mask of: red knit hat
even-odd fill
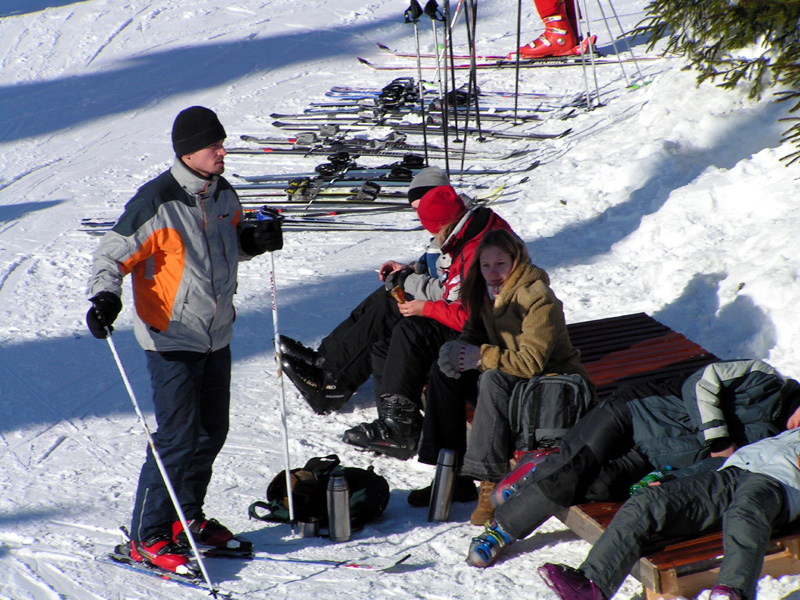
[[[465,205],[452,186],[437,186],[423,195],[417,208],[417,214],[421,223],[426,230],[435,235],[445,226],[463,216],[466,211]]]

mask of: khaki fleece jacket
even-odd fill
[[[572,346],[566,326],[562,303],[551,290],[547,273],[535,265],[529,263],[522,265],[512,272],[493,304],[487,294],[481,309],[482,328],[474,329],[468,321],[459,339],[481,347],[481,371],[495,369],[511,375],[526,378],[549,373],[577,373],[590,382],[588,374],[580,362],[580,352]]]

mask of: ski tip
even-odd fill
[[[379,42],[378,41],[377,46],[382,50],[389,50],[389,47],[386,45]]]
[[[361,57],[357,57],[357,60],[362,64],[364,64],[368,66],[373,66],[371,62],[370,61],[366,59]]]

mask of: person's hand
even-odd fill
[[[404,264],[396,261],[391,260],[386,262],[381,265],[378,271],[380,280],[385,281],[388,276],[393,273],[399,270],[413,268],[409,265]]]
[[[790,417],[787,422],[786,429],[794,429],[800,427],[800,408],[798,408]]]
[[[438,364],[441,371],[446,375],[453,378],[458,378],[461,372],[480,368],[480,347],[457,340],[444,343],[440,349]]]
[[[403,287],[407,277],[415,271],[409,267],[405,267],[401,269],[390,273],[385,277],[384,282],[385,287],[389,292],[397,286]]]
[[[456,379],[460,377],[459,362],[460,346],[462,345],[457,341],[448,341],[440,347],[438,361],[438,367],[443,374],[449,377]]]
[[[257,219],[252,226],[245,226],[239,235],[239,240],[242,251],[250,256],[257,256],[267,252],[273,252],[279,250],[283,247],[282,226],[283,217],[276,209],[264,206],[260,211]]]
[[[730,446],[721,451],[717,452],[711,452],[710,455],[712,457],[724,457],[726,458],[731,456],[737,449],[737,445],[733,442]]]
[[[92,306],[87,313],[86,318],[86,322],[89,329],[93,336],[98,339],[105,339],[108,335],[109,331],[113,331],[112,324],[118,315],[122,307],[121,299],[115,294],[107,291],[101,291],[90,299]]]
[[[418,300],[414,299],[403,303],[398,303],[398,309],[403,317],[418,316],[423,316],[423,312],[426,301],[424,300]]]
[[[273,218],[266,220],[259,220],[255,222],[255,230],[253,234],[253,243],[256,250],[260,255],[266,252],[273,252],[282,249],[283,245],[282,228],[281,218]]]

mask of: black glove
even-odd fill
[[[385,287],[389,292],[397,286],[403,286],[406,279],[410,274],[414,273],[414,270],[410,268],[404,268],[389,274],[384,280]]]
[[[107,291],[101,291],[89,300],[93,305],[87,313],[86,318],[87,325],[94,337],[98,339],[105,339],[108,335],[109,330],[113,331],[112,324],[118,315],[122,307],[121,299],[115,294]]]
[[[273,252],[282,249],[283,245],[282,228],[281,222],[283,218],[276,210],[263,207],[259,216],[262,217],[255,221],[255,226],[244,230],[240,236],[240,241],[243,251],[252,256],[256,256],[268,252]]]

